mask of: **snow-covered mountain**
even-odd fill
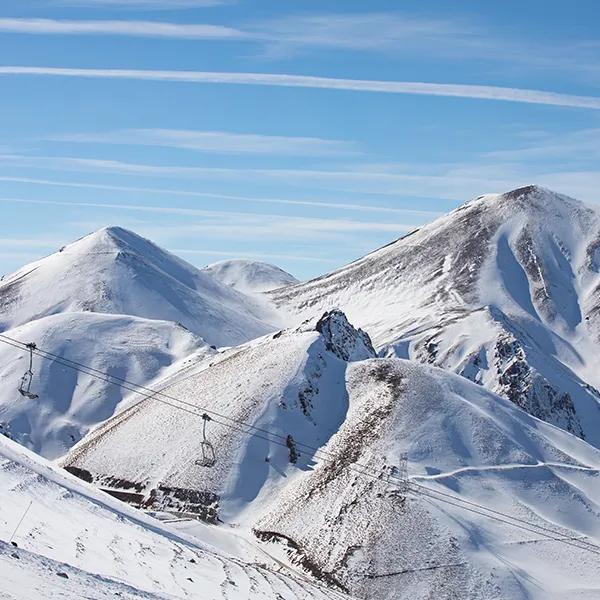
[[[341,269],[311,281],[270,293],[276,305],[288,313],[293,323],[337,306],[344,310],[352,322],[368,331],[382,355],[411,358],[452,370],[515,402],[533,415],[554,424],[600,447],[600,368],[600,218],[597,211],[572,199],[532,185],[499,195],[481,196],[428,225]]]
[[[9,338],[27,342],[35,341],[41,349],[63,358],[48,360],[34,355],[32,390],[39,397],[35,399],[24,398],[18,391],[19,382],[29,363],[28,353],[9,345],[0,344],[0,380],[4,383],[0,389],[0,427],[15,440],[48,458],[54,458],[63,455],[93,427],[114,414],[128,390],[110,383],[115,378],[125,379],[133,384],[144,385],[161,376],[165,376],[174,364],[181,370],[181,361],[188,357],[198,360],[215,352],[202,339],[176,323],[119,315],[68,312],[45,317],[15,328],[3,334]],[[109,377],[95,377],[68,367],[63,359],[82,364],[101,373],[107,373]]]
[[[144,385],[166,375],[170,366],[198,352],[202,355],[210,353],[209,344],[230,346],[247,341],[275,329],[276,314],[263,300],[242,294],[130,231],[116,227],[107,227],[62,248],[59,252],[28,265],[0,281],[0,332],[21,342],[34,342],[42,351],[57,355],[139,385]],[[70,369],[56,361],[36,359],[34,386],[38,399],[25,399],[17,392],[19,381],[26,369],[26,355],[17,348],[0,343],[0,376],[4,384],[0,390],[0,427],[26,446],[49,458],[63,455],[93,427],[114,414],[126,390]]]
[[[0,597],[9,600],[91,599],[123,598],[132,599],[165,599],[288,600],[340,598],[308,581],[304,575],[282,570],[281,564],[234,533],[223,529],[209,531],[207,526],[186,526],[194,535],[145,515],[95,489],[0,435]]]
[[[247,341],[274,329],[271,319],[276,317],[264,304],[247,297],[217,281],[212,277],[134,233],[118,227],[106,227],[62,248],[59,252],[25,266],[0,282],[0,332],[51,314],[70,312],[92,312],[127,315],[179,323],[211,344],[227,346]]]
[[[334,312],[315,322],[305,324],[296,330],[277,333],[221,353],[188,369],[165,384],[158,383],[165,396],[137,402],[96,429],[74,448],[64,460],[64,464],[91,473],[94,481],[107,488],[118,487],[134,489],[157,506],[185,506],[186,512],[197,512],[208,518],[233,518],[251,500],[270,489],[280,480],[298,473],[289,459],[291,453],[300,452],[302,464],[310,464],[310,455],[293,448],[295,437],[317,447],[322,446],[341,426],[347,410],[347,398],[343,387],[344,375],[349,360],[376,356],[367,335],[352,328],[341,313]],[[214,468],[205,468],[195,463],[203,457],[203,422],[200,417],[205,409],[226,415],[226,420],[214,414],[214,421],[207,422],[207,439],[217,447],[218,458]],[[236,430],[228,427],[239,420],[270,433],[265,439],[248,438],[243,427]]]
[[[61,463],[74,473],[147,508],[197,514],[224,527],[234,525],[239,532],[253,532],[268,550],[334,587],[367,599],[504,599],[591,598],[600,593],[597,549],[590,545],[600,543],[600,451],[574,436],[530,416],[512,403],[459,376],[398,358],[378,359],[366,334],[350,325],[342,313],[334,311],[301,325],[223,352],[172,378],[161,387],[169,404],[155,398],[139,402],[91,432]],[[402,492],[395,477],[402,453],[407,453],[411,491]],[[212,466],[202,459],[213,457],[204,444],[202,413],[210,414],[205,433],[216,458]],[[511,515],[499,521],[489,509]],[[452,501],[438,492],[459,497]]]
[[[204,268],[203,272],[208,273],[222,283],[246,294],[255,294],[274,290],[300,282],[294,276],[276,266],[267,263],[242,259],[234,259],[216,262]]]

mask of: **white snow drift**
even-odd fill
[[[308,597],[322,600],[335,597],[313,585],[300,575],[277,573],[271,565],[282,567],[262,552],[245,549],[247,561],[240,560],[199,539],[187,536],[98,491],[0,435],[0,595],[8,600],[72,599],[89,598],[94,600],[106,598],[240,600],[303,600]],[[214,531],[210,538],[224,546],[235,546],[237,539],[226,531]],[[13,539],[17,546],[7,543],[24,514],[25,516]]]

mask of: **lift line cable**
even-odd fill
[[[152,392],[141,400],[153,399],[171,407],[195,416],[202,418],[201,410],[237,423],[233,425],[213,418],[216,423],[236,430],[248,435],[288,448],[285,442],[266,437],[244,429],[245,428],[272,435],[281,439],[285,438],[266,429],[256,427],[207,409],[202,408],[163,393],[109,374],[83,364],[37,348],[34,353],[42,358],[52,359],[66,367],[89,375],[112,385],[118,386],[138,394],[143,394],[139,389]],[[463,509],[531,532],[556,541],[560,541],[570,545],[600,555],[600,547],[587,542],[581,541],[585,546],[576,545],[567,537],[557,531],[543,527],[469,501],[412,482],[408,484],[419,489],[416,493],[428,496],[432,499],[452,505]],[[382,476],[371,471],[364,465],[357,464],[346,468],[360,475],[378,481],[382,481]],[[339,457],[329,458],[325,455],[335,456],[332,454],[299,442],[294,442],[299,446],[314,450],[314,457],[331,462]],[[27,349],[27,344],[4,335],[0,333],[0,342],[4,343],[21,350]],[[471,508],[465,505],[477,506],[482,509],[531,526],[538,529],[537,531]],[[191,410],[156,397],[160,395],[193,408],[195,410]],[[458,503],[430,495],[431,493],[449,497]],[[394,479],[400,483],[407,484],[402,480],[390,475],[388,479]],[[552,537],[539,530],[548,531],[559,537]]]
[[[554,537],[550,535],[531,528],[520,525],[501,518],[454,502],[431,495],[427,492],[420,491],[419,494],[430,498],[434,500],[448,504],[486,517],[538,535],[542,536],[551,540],[558,541],[577,548],[581,550],[585,550],[595,554],[600,555],[600,547],[594,546],[593,547],[577,545],[571,538],[563,537]]]
[[[542,531],[560,536],[566,539],[573,539],[553,529],[539,525],[533,523],[524,519],[510,515],[494,509],[489,508],[485,506],[459,497],[448,493],[430,488],[411,481],[410,481],[409,485],[415,486],[421,490],[425,490],[428,492],[438,494],[455,501],[461,502],[470,506],[485,510],[501,517],[508,518],[528,526],[532,526]],[[579,542],[592,548],[600,551],[600,546],[584,540],[578,540]]]
[[[221,425],[284,447],[288,448],[287,437],[257,426],[227,416],[205,407],[199,406],[163,392],[132,382],[120,377],[114,376],[84,364],[66,358],[41,349],[37,347],[34,351],[39,357],[49,360],[53,360],[66,367],[76,371],[82,372],[92,377],[143,396],[138,404],[150,399],[156,400],[164,404],[201,418],[203,412],[213,415],[212,420]],[[339,457],[330,452],[293,439],[296,447],[312,452],[314,457],[333,462],[339,461]],[[0,333],[0,341],[19,349],[27,349],[27,344]],[[356,463],[355,471],[380,481],[383,476],[371,473],[369,467]],[[176,402],[192,409],[187,409],[171,402]],[[224,422],[220,419],[231,422]]]
[[[126,389],[140,395],[144,395],[140,403],[151,397],[158,400],[157,396],[161,396],[169,400],[178,402],[186,406],[243,426],[247,428],[267,435],[276,437],[285,442],[286,437],[268,430],[227,416],[205,407],[201,407],[194,404],[167,394],[160,390],[155,390],[99,370],[84,364],[38,348],[33,353],[43,358],[57,360],[62,365],[75,370],[85,369],[85,373],[93,377],[93,373],[97,373],[103,381]],[[27,349],[25,343],[0,333],[0,342],[22,349]],[[328,453],[316,447],[294,440],[295,445],[314,452]],[[138,390],[149,393],[148,397]]]
[[[147,394],[127,384],[118,383],[110,379],[120,379],[92,368],[87,369],[86,365],[74,366],[75,361],[70,361],[61,357],[38,349],[36,353],[42,358],[51,359],[64,366],[73,370],[78,371],[105,382],[144,396],[140,401],[140,403],[148,399],[156,400],[166,405],[202,419],[202,412],[207,412],[227,419],[235,424],[224,422],[212,416],[212,421],[223,426],[240,432],[289,449],[284,437],[264,429],[252,426],[248,424],[192,404],[162,393],[156,390],[151,390],[153,394]],[[369,477],[375,480],[381,481],[381,476],[370,473],[368,468],[364,465],[356,465],[360,468],[351,469],[361,475]],[[339,459],[331,454],[315,448],[314,457],[331,462]],[[172,400],[194,408],[192,410],[157,397],[159,394]],[[22,342],[12,343],[1,338],[7,337],[0,334],[0,341],[16,348],[23,349],[18,345]],[[280,439],[273,439],[246,429],[254,429]],[[313,449],[313,447],[298,443],[300,445]],[[138,386],[146,390],[151,389]],[[94,370],[96,373],[89,372]]]

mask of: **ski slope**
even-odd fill
[[[129,598],[160,599],[190,598],[240,600],[252,599],[287,600],[340,598],[311,584],[304,576],[276,572],[265,563],[276,564],[262,553],[247,551],[247,563],[199,539],[182,533],[102,493],[6,438],[0,435],[0,596],[8,600]],[[222,545],[233,545],[226,532],[215,531],[211,536]],[[13,539],[17,546],[7,543],[24,513],[25,517]]]

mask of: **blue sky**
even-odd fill
[[[227,0],[4,0],[0,8],[0,197],[0,273],[6,273],[108,223],[131,228],[199,266],[227,258],[248,257],[275,263],[304,279],[342,265],[428,221],[476,195],[507,190],[528,183],[538,183],[590,202],[600,202],[600,4],[595,0],[502,1],[309,1],[299,2]]]

